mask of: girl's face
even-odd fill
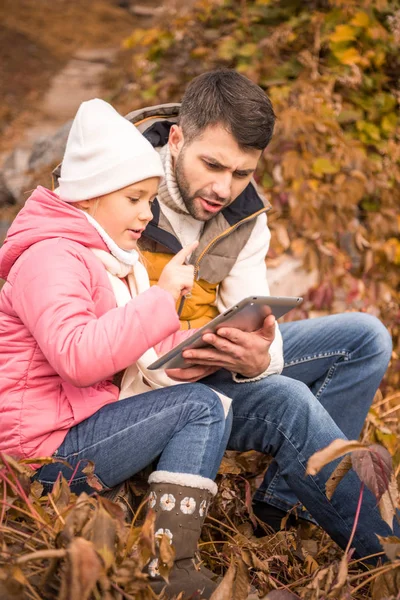
[[[140,237],[146,226],[152,219],[151,205],[157,194],[159,177],[151,177],[116,191],[102,196],[96,199],[80,202],[81,207],[85,209],[96,220],[119,247],[124,250],[131,250],[135,248]]]

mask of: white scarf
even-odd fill
[[[162,161],[165,173],[165,176],[160,183],[157,196],[167,207],[173,210],[177,213],[189,215],[189,213],[182,198],[174,173],[173,165],[168,143],[158,152]]]
[[[139,256],[136,250],[129,252],[120,249],[99,224],[91,217],[85,213],[89,221],[95,227],[112,254],[103,250],[91,248],[92,251],[104,265],[115,296],[118,307],[124,306],[134,297],[150,288],[149,278],[146,269],[139,261]],[[148,366],[157,360],[158,356],[154,348],[150,348],[132,365],[125,370],[121,383],[119,400],[149,391],[183,383],[173,380],[167,376],[164,369],[149,370]],[[215,392],[220,397],[226,417],[232,400],[219,392]],[[124,283],[123,278],[127,280],[128,286]]]
[[[176,236],[184,247],[189,244],[200,238],[204,223],[196,219],[189,214],[182,197],[180,191],[175,175],[172,157],[167,143],[159,152],[163,165],[165,173],[165,177],[160,184],[157,197],[162,207],[162,211],[172,226]]]

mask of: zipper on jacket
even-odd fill
[[[199,277],[200,264],[204,257],[206,253],[210,251],[219,241],[231,233],[239,227],[244,223],[257,217],[264,212],[268,212],[271,208],[265,208],[265,207],[243,219],[220,234],[213,239],[203,250],[196,261],[194,265],[194,272],[195,280],[198,281]]]
[[[217,236],[205,247],[196,261],[194,265],[194,279],[198,282],[199,274],[200,264],[203,259],[205,255],[209,250],[213,248],[216,243],[231,233],[244,223],[257,217],[264,212],[269,212],[270,208],[265,208],[265,207],[243,219],[234,225],[230,227],[223,232]],[[181,314],[185,303],[185,299],[183,296],[180,306],[179,306]],[[188,325],[188,329],[190,329],[191,325],[189,320],[187,320]]]

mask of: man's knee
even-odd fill
[[[296,415],[300,414],[304,415],[308,410],[312,410],[315,400],[314,396],[306,384],[300,381],[281,375],[273,375],[257,383],[259,387],[258,393],[253,395],[249,394],[243,407],[244,411],[257,413],[260,416],[265,413],[272,417],[289,413],[292,418],[296,418]],[[260,394],[260,388],[264,389]]]
[[[382,362],[387,364],[389,362],[392,352],[392,339],[387,329],[379,319],[372,315],[365,313],[348,313],[349,319],[351,319],[351,327],[354,328],[356,334],[361,344],[364,340],[366,350],[369,354],[381,357]]]

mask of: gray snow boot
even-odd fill
[[[173,597],[183,592],[185,598],[208,599],[217,586],[209,577],[196,568],[194,558],[203,523],[210,503],[216,491],[216,485],[212,480],[199,476],[175,474],[184,482],[189,478],[189,483],[199,483],[205,487],[193,487],[176,483],[156,483],[153,479],[158,479],[166,472],[156,471],[149,478],[150,485],[148,498],[149,506],[156,514],[155,529],[156,545],[163,534],[168,537],[176,553],[174,564],[169,574],[169,584],[162,578],[159,572],[159,554],[147,565],[146,570],[149,575],[149,583],[152,589],[158,594],[165,588],[166,597]],[[171,473],[169,479],[174,479]]]

